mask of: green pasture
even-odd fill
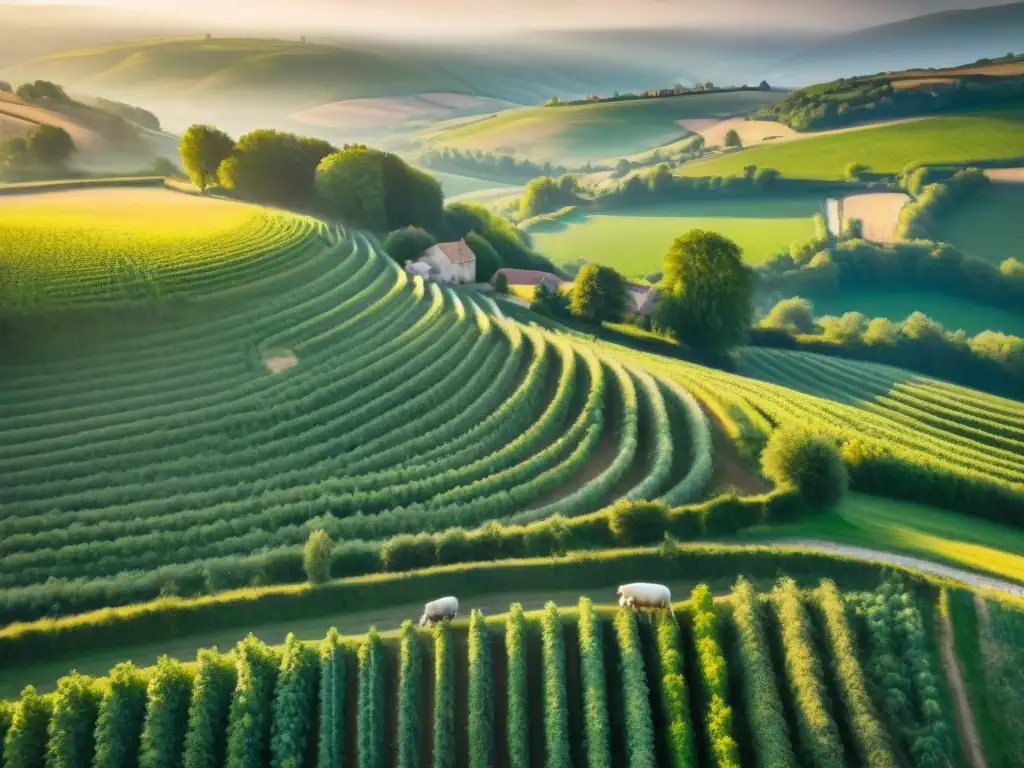
[[[449,199],[457,197],[466,198],[480,192],[488,191],[507,190],[512,193],[522,188],[505,182],[496,181],[436,171],[428,168],[421,168],[424,172],[433,176],[441,185],[445,198]]]
[[[851,311],[861,312],[869,317],[884,317],[895,322],[903,320],[914,311],[920,311],[939,322],[948,330],[962,330],[973,335],[985,330],[995,330],[1024,337],[1024,313],[989,306],[945,294],[927,291],[877,291],[863,290],[843,292],[833,296],[814,299],[815,315],[839,315]]]
[[[842,179],[849,163],[856,162],[867,164],[872,172],[890,174],[897,172],[910,163],[945,164],[1016,158],[1024,155],[1024,110],[1001,110],[977,114],[937,117],[799,139],[745,150],[683,166],[678,173],[688,176],[713,176],[742,175],[744,167],[752,164],[762,168],[775,168],[787,177],[806,178]]]
[[[936,221],[936,239],[953,244],[967,254],[998,263],[1010,257],[1024,260],[1024,184],[999,183],[982,190],[978,194],[960,202]],[[1024,125],[1019,129],[1024,132]]]
[[[837,509],[790,525],[757,528],[743,534],[742,539],[782,541],[791,538],[815,539],[881,550],[899,552],[969,570],[990,574],[1024,584],[1024,531],[985,520],[918,504],[859,494],[849,494]]]
[[[676,97],[564,107],[532,107],[510,110],[487,118],[436,127],[420,135],[429,145],[509,152],[515,156],[575,165],[634,154],[683,139],[688,133],[675,122],[685,119],[723,117],[752,111],[762,104],[778,101],[780,94],[754,91]]]
[[[664,255],[675,238],[692,229],[705,229],[721,233],[737,242],[749,263],[758,264],[780,250],[787,250],[793,241],[810,238],[814,233],[813,215],[820,210],[821,201],[811,196],[787,199],[759,200],[729,200],[661,203],[598,213],[578,213],[547,225],[541,225],[530,231],[537,250],[556,263],[580,259],[613,267],[628,276],[640,275],[661,269]]]

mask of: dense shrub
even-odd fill
[[[529,768],[530,727],[529,716],[527,709],[527,670],[526,639],[527,625],[521,605],[517,603],[510,606],[509,616],[507,620],[505,634],[507,665],[507,719],[508,765],[512,768]]]
[[[714,768],[740,768],[738,746],[733,735],[733,712],[728,703],[728,684],[726,676],[726,662],[719,640],[718,618],[714,608],[713,599],[707,585],[697,585],[691,594],[691,603],[693,614],[693,631],[697,654],[697,664],[701,689],[701,698],[704,709],[704,722]]]
[[[340,642],[340,636],[333,626],[320,646],[319,721],[319,730],[317,742],[317,768],[336,768],[342,761],[344,753],[344,713],[345,703],[346,657]]]
[[[468,738],[469,768],[490,768],[494,763],[494,728],[493,724],[494,710],[491,653],[491,635],[486,626],[482,612],[474,610],[471,615],[467,641],[468,649],[468,680],[467,703],[469,717]]]
[[[303,565],[308,581],[315,585],[324,583],[330,580],[331,561],[330,552],[330,539],[327,533],[320,528],[311,532],[304,548],[303,555]]]
[[[100,699],[100,693],[92,679],[74,672],[59,679],[53,699],[53,710],[47,729],[46,768],[91,768],[95,750],[94,734]]]
[[[733,588],[733,620],[737,628],[739,665],[743,679],[743,689],[758,765],[764,768],[794,768],[797,764],[790,742],[790,735],[778,689],[762,618],[760,600],[752,585],[742,577]]]
[[[568,728],[568,704],[566,687],[564,631],[556,603],[548,602],[541,619],[544,694],[543,705],[545,768],[568,768],[572,765],[570,757],[570,742]]]
[[[796,486],[808,504],[819,507],[832,507],[840,501],[849,483],[847,471],[835,446],[823,439],[798,429],[782,428],[773,432],[762,455],[762,472],[779,486]]]
[[[844,768],[843,752],[838,729],[829,712],[828,693],[824,680],[824,672],[813,645],[811,622],[795,582],[788,578],[780,581],[773,591],[772,598],[778,618],[784,654],[786,678],[796,712],[797,740],[813,765],[825,768]]]
[[[237,679],[230,706],[228,719],[227,768],[259,768],[268,762],[273,712],[273,695],[278,673],[278,660],[274,652],[251,634],[237,644],[235,651]]]
[[[197,667],[188,714],[183,763],[184,768],[221,768],[225,762],[227,747],[227,728],[233,690],[237,680],[237,669],[214,648],[209,650],[201,650],[197,657]]]
[[[402,624],[401,635],[399,681],[397,708],[397,768],[418,768],[420,761],[420,724],[421,654],[419,634],[411,621],[407,621]]]
[[[357,748],[358,768],[383,768],[387,759],[385,744],[384,722],[385,710],[384,689],[385,675],[383,643],[375,628],[371,628],[366,639],[359,648],[358,657]]]
[[[453,768],[456,760],[454,686],[454,646],[448,622],[442,622],[434,628],[434,666],[433,763],[434,768]]]
[[[401,266],[407,261],[416,261],[430,248],[438,242],[435,237],[420,227],[408,226],[389,233],[383,244],[384,250]]]
[[[270,743],[271,765],[275,768],[301,768],[306,765],[311,730],[315,721],[319,660],[315,649],[297,641],[293,633],[289,633],[286,639],[275,689],[272,710],[273,717]]]
[[[28,686],[22,692],[20,698],[11,711],[9,726],[5,735],[3,747],[3,763],[6,768],[37,768],[44,763],[47,745],[47,734],[48,726],[53,710],[53,696],[40,696],[34,687]]]
[[[830,659],[842,703],[862,764],[876,768],[895,768],[898,762],[890,747],[888,736],[874,714],[857,653],[857,642],[847,619],[845,604],[834,582],[824,580],[815,593],[817,605],[823,616]]]
[[[95,735],[95,765],[113,768],[132,768],[138,764],[141,735],[145,718],[147,680],[130,661],[114,666],[108,677],[108,687],[100,704]]]
[[[607,694],[604,664],[604,645],[602,639],[602,626],[590,598],[581,598],[579,602],[578,637],[580,656],[580,674],[583,702],[584,734],[587,765],[591,768],[610,768],[611,760]]]
[[[637,545],[650,544],[661,540],[665,532],[669,509],[664,503],[643,501],[633,502],[623,499],[616,502],[608,509],[608,526],[616,543],[623,545]]]
[[[160,656],[147,686],[145,719],[141,737],[139,768],[177,768],[182,765],[188,718],[189,704],[192,692],[193,676],[182,664],[166,656]]]
[[[623,690],[623,704],[625,712],[625,733],[626,751],[631,768],[655,768],[657,762],[654,746],[654,734],[649,692],[639,634],[634,613],[631,609],[620,609],[613,620],[621,661],[621,674]]]

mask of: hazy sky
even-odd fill
[[[114,7],[163,16],[185,17],[194,22],[222,25],[230,20],[244,20],[245,26],[264,25],[308,29],[312,35],[318,31],[343,31],[386,30],[406,34],[419,30],[442,28],[461,31],[470,28],[500,29],[542,27],[607,27],[669,25],[757,28],[792,28],[846,31],[933,12],[998,4],[988,0],[515,0],[175,0],[166,3],[155,0],[62,0],[62,4]],[[38,5],[53,4],[53,0],[14,0],[14,4]]]

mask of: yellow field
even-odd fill
[[[313,228],[304,218],[236,202],[201,197],[155,188],[109,188],[50,192],[0,197],[0,273],[4,277],[0,292],[0,301],[15,306],[55,300],[88,301],[111,298],[122,291],[111,291],[111,285],[150,283],[173,274],[176,281],[216,263],[243,260],[269,250],[277,250]]]

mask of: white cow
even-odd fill
[[[647,583],[633,583],[620,586],[617,591],[620,607],[648,607],[661,608],[668,607],[671,602],[671,594],[669,589],[663,585]]]
[[[450,620],[455,618],[458,614],[459,604],[457,598],[453,596],[447,596],[427,603],[424,608],[424,613],[420,620],[421,627],[446,619]]]

